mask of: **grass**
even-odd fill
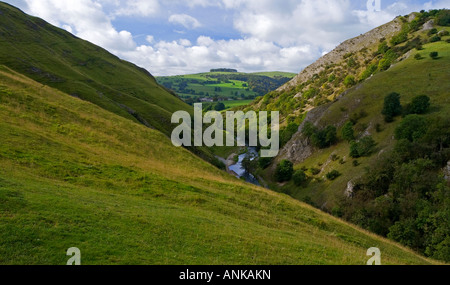
[[[65,253],[69,247],[81,248],[82,264],[365,264],[368,258],[365,254],[369,247],[380,247],[384,264],[427,264],[434,263],[396,244],[364,231],[293,199],[243,182],[213,167],[182,148],[175,148],[164,135],[134,122],[32,80],[5,67],[0,67],[0,74],[0,205],[0,264],[65,264],[68,258]]]

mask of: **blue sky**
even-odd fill
[[[147,69],[154,75],[173,75],[202,72],[221,67],[234,68],[245,72],[268,71],[287,71],[296,73],[345,40],[366,32],[401,15],[415,11],[450,7],[450,0],[421,1],[417,0],[366,0],[360,1],[338,0],[146,0],[10,0],[6,1],[28,13],[42,18],[81,37],[105,48],[114,54]],[[378,2],[380,9],[375,9]]]

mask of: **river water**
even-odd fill
[[[245,181],[254,184],[258,186],[260,186],[260,184],[253,174],[246,172],[242,165],[243,160],[248,156],[253,156],[256,160],[258,156],[259,155],[257,149],[254,147],[248,147],[246,153],[239,155],[239,159],[237,163],[229,167],[229,170],[235,172],[238,176],[240,178],[245,178]]]

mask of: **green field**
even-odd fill
[[[205,73],[164,77],[157,77],[157,82],[178,94],[181,98],[187,102],[192,103],[197,101],[201,98],[220,98],[224,100],[230,99],[239,100],[252,100],[267,93],[276,89],[294,77],[296,74],[281,72],[269,72],[253,73],[249,74],[237,72],[210,72]]]

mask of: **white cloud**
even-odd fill
[[[450,0],[431,1],[413,5],[411,0],[383,0],[382,12],[368,11],[363,4],[361,10],[356,10],[350,0],[204,0],[183,1],[179,0],[37,0],[9,0],[13,5],[19,3],[26,12],[40,17],[80,37],[103,47],[123,58],[146,68],[155,75],[170,75],[200,72],[219,67],[227,67],[249,72],[253,71],[278,70],[297,72],[344,40],[367,31],[391,20],[397,15],[426,9],[450,7]],[[172,40],[163,40],[166,32],[148,31],[143,34],[151,33],[141,45],[135,43],[132,32],[117,30],[114,25],[116,16],[160,19],[162,26],[179,25],[187,29],[166,35]],[[206,25],[211,15],[204,14],[218,9],[232,21],[235,31],[241,35],[228,40],[215,39],[214,28]],[[190,32],[193,29],[197,29],[195,39]],[[205,22],[203,27],[198,19]]]
[[[160,10],[160,6],[158,0],[128,0],[124,1],[117,2],[116,0],[115,4],[120,7],[114,12],[115,15],[122,16],[135,16],[146,17],[151,16],[157,14]],[[111,1],[105,0],[109,3]]]
[[[195,18],[189,15],[185,14],[174,14],[169,17],[169,22],[174,24],[178,24],[183,26],[188,29],[193,29],[198,28],[202,26],[200,22]]]
[[[103,7],[100,3],[90,0],[80,0],[76,1],[68,0],[26,0],[29,12],[48,21],[53,24],[64,28],[70,31],[79,37],[92,42],[105,48],[113,52],[134,49],[136,45],[135,44],[131,33],[126,31],[117,31],[103,11]]]

